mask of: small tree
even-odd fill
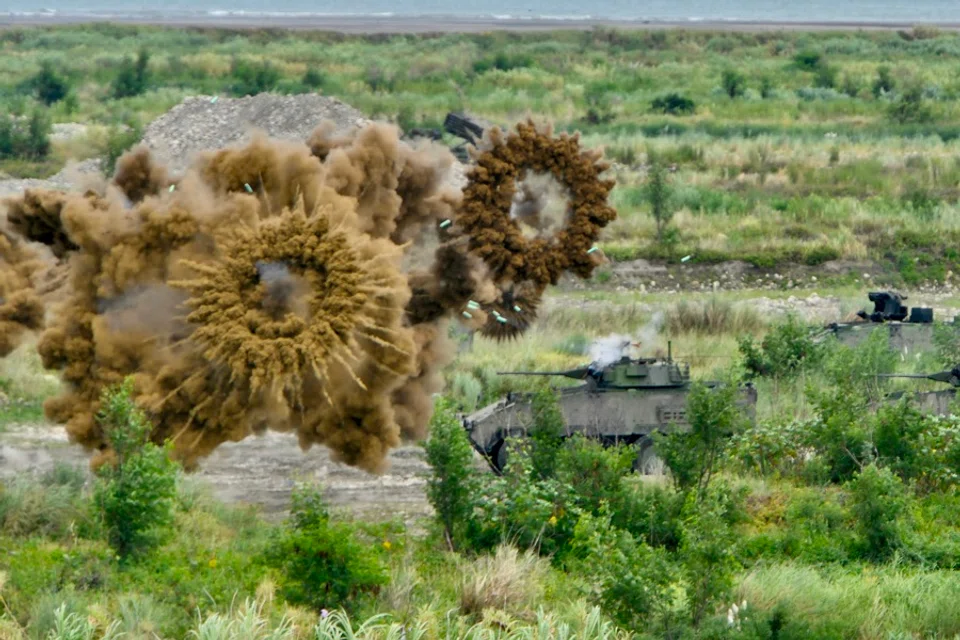
[[[254,63],[241,59],[234,59],[231,68],[231,74],[235,80],[231,88],[233,94],[239,96],[248,96],[270,91],[275,88],[281,78],[281,72],[268,62]]]
[[[705,497],[711,480],[718,468],[731,436],[742,430],[745,422],[744,414],[737,402],[738,388],[731,382],[712,388],[699,384],[692,385],[687,403],[687,415],[691,427],[689,432],[674,431],[668,434],[655,434],[657,452],[670,470],[678,490],[684,493],[693,493],[698,502]]]
[[[872,464],[863,469],[848,485],[852,500],[851,508],[857,520],[857,528],[867,556],[874,559],[882,559],[888,556],[902,544],[904,524],[903,519],[908,509],[908,497],[902,481],[889,470]]]
[[[432,419],[430,437],[425,445],[427,461],[433,472],[428,482],[427,495],[441,525],[450,548],[455,550],[462,542],[467,522],[471,513],[476,482],[472,472],[473,450],[461,425],[457,419],[449,401],[442,399],[436,405]]]
[[[113,96],[118,99],[140,95],[146,91],[149,85],[149,65],[150,53],[145,49],[141,49],[136,60],[126,56],[121,64],[120,70],[113,83]]]
[[[51,105],[63,99],[68,95],[70,87],[68,81],[56,71],[53,65],[50,61],[45,61],[41,63],[41,68],[38,72],[30,81],[37,98],[46,105]]]
[[[875,97],[879,97],[891,93],[895,88],[895,82],[892,76],[890,67],[884,65],[877,68],[877,77],[874,82],[872,87],[872,91]]]
[[[530,434],[532,443],[531,456],[531,462],[534,476],[541,479],[552,477],[556,471],[557,456],[562,446],[565,427],[564,418],[557,401],[556,392],[545,388],[534,395],[532,402],[533,425]]]
[[[930,122],[933,118],[933,113],[929,106],[924,99],[922,86],[918,84],[913,84],[897,97],[893,104],[889,105],[888,115],[892,120],[900,124],[920,124]]]
[[[132,398],[133,388],[132,378],[128,378],[119,386],[105,391],[97,419],[113,451],[112,459],[99,469],[94,499],[106,527],[109,543],[121,557],[126,557],[152,541],[158,532],[172,523],[178,466],[168,457],[168,452],[149,441],[152,426],[142,411],[135,404]]]
[[[744,74],[732,69],[727,69],[722,72],[721,83],[726,94],[732,99],[742,96],[746,88],[746,80]]]
[[[697,627],[705,617],[718,603],[729,602],[736,574],[739,568],[735,554],[736,540],[730,527],[723,518],[722,507],[711,500],[708,504],[701,503],[696,506],[688,505],[687,509],[690,513],[684,524],[679,556],[682,566],[682,572],[687,588],[687,600],[692,624]]]
[[[646,197],[651,207],[651,211],[656,223],[658,243],[663,243],[665,239],[665,233],[672,219],[674,212],[671,206],[671,191],[666,170],[659,157],[649,153],[650,161],[646,187]]]
[[[360,599],[377,593],[382,585],[388,582],[387,571],[374,549],[359,540],[353,527],[346,523],[332,523],[321,494],[315,487],[301,486],[295,489],[291,497],[291,519],[279,533],[267,554],[267,562],[281,571],[280,590],[287,602],[309,606],[318,611],[340,607],[354,611]]]

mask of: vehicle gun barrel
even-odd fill
[[[564,371],[533,372],[529,371],[501,372],[497,372],[497,375],[518,375],[541,376],[561,376],[573,379],[580,380],[584,379],[587,375],[589,371],[588,367]]]
[[[956,369],[952,369],[931,374],[878,374],[878,377],[889,378],[924,379],[928,379],[940,382],[945,382],[955,386],[960,386],[960,376],[958,376],[959,371]]]

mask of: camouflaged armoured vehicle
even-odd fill
[[[869,292],[868,298],[874,305],[874,311],[861,310],[857,314],[859,321],[832,323],[826,327],[826,335],[833,335],[845,345],[855,347],[864,340],[873,332],[878,330],[887,332],[891,349],[905,355],[919,353],[933,349],[935,327],[932,308],[922,307],[910,308],[903,304],[907,297],[891,291]],[[955,318],[950,325],[960,330],[959,318]]]
[[[951,388],[934,391],[913,392],[912,396],[917,408],[924,413],[942,416],[950,415],[956,407],[957,392],[960,387],[960,364],[951,369],[931,374],[879,374],[884,378],[900,378],[927,379],[949,384]],[[889,394],[886,398],[887,401],[892,402],[898,401],[911,392],[900,391]]]
[[[578,386],[560,389],[558,400],[564,419],[567,436],[579,433],[610,443],[640,444],[636,468],[647,473],[655,462],[651,435],[655,432],[668,432],[674,429],[688,429],[686,402],[691,383],[688,365],[677,363],[670,359],[623,357],[611,364],[602,367],[595,363],[582,368],[556,372],[510,372],[509,375],[561,376],[584,382]],[[496,471],[502,471],[506,461],[506,439],[526,436],[532,422],[531,408],[533,393],[513,393],[461,420],[475,449],[485,457]],[[757,394],[751,384],[740,389],[740,402],[750,420],[754,419]]]

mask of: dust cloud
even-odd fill
[[[605,166],[572,136],[557,137],[528,123],[509,134],[492,131],[462,193],[445,182],[454,156],[436,143],[407,144],[394,126],[376,123],[334,138],[331,127],[321,127],[303,145],[256,136],[247,144],[202,154],[181,178],[175,180],[140,146],[121,158],[111,182],[84,194],[32,191],[5,202],[6,217],[0,244],[0,351],[8,353],[28,331],[40,331],[38,347],[45,368],[59,372],[65,391],[45,404],[47,418],[64,424],[72,440],[95,452],[94,466],[111,458],[108,442],[96,418],[103,390],[132,375],[136,401],[154,423],[153,441],[172,441],[175,455],[190,469],[221,444],[271,430],[295,433],[302,447],[327,445],[337,459],[375,473],[383,470],[387,453],[404,439],[425,437],[434,397],[443,388],[443,370],[455,354],[447,332],[452,321],[497,339],[517,338],[531,325],[544,289],[567,271],[586,278],[598,262],[592,247],[600,228],[616,215],[606,202],[612,183],[598,178]],[[554,198],[532,183],[524,185],[522,223],[542,227],[536,239],[527,242],[510,210],[517,184],[526,170],[552,175],[570,194],[563,226],[536,208]],[[60,269],[63,274],[49,296],[40,291],[41,275]]]

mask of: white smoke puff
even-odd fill
[[[665,314],[661,311],[657,311],[647,323],[643,327],[638,330],[637,334],[639,342],[643,345],[653,345],[656,341],[664,324],[665,318]]]
[[[592,363],[598,366],[603,367],[613,363],[619,360],[624,356],[631,345],[632,339],[629,335],[623,334],[613,334],[605,337],[596,339],[590,346],[589,351]]]

